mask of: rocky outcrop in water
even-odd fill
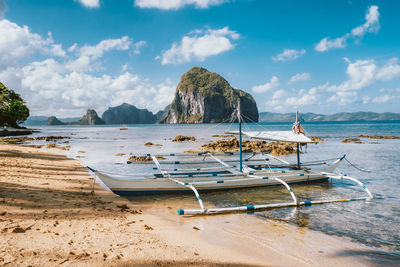
[[[210,72],[203,68],[195,67],[183,75],[175,93],[175,97],[169,108],[162,115],[159,123],[211,123],[237,121],[237,117],[238,103],[240,98],[242,115],[245,121],[258,121],[258,111],[256,103],[253,97],[249,94],[238,89],[233,89],[225,79],[216,73]]]
[[[105,122],[100,118],[98,116],[96,111],[92,109],[88,109],[86,115],[83,116],[79,121],[75,122],[71,122],[70,124],[75,125],[96,125],[105,124]]]
[[[47,125],[64,125],[67,124],[59,120],[54,116],[52,116],[48,118],[46,124]]]
[[[132,105],[125,103],[121,104],[123,105],[108,108],[103,114],[102,118],[106,124],[150,124],[156,122],[156,115],[146,109],[139,109]]]

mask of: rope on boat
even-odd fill
[[[344,158],[350,165],[351,166],[360,171],[368,173],[371,173],[371,171],[363,169],[358,167],[354,164],[350,162],[347,158]]]
[[[267,156],[272,158],[276,160],[286,164],[288,165],[292,164],[287,161],[281,159],[277,157],[273,156],[269,154],[266,154]]]

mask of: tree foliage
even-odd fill
[[[29,110],[24,101],[19,94],[15,93],[13,90],[9,89],[4,85],[0,81],[0,125],[9,125],[15,127],[20,123],[24,122],[29,116]]]

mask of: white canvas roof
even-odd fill
[[[316,143],[310,139],[303,134],[297,134],[290,131],[242,131],[242,135],[243,134],[249,137],[266,140],[278,141],[282,141],[300,143]],[[240,132],[237,131],[233,132],[229,132],[232,134],[240,134],[238,133]]]

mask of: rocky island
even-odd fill
[[[109,108],[103,113],[102,118],[106,124],[147,124],[156,123],[157,119],[156,115],[146,109],[139,109],[132,105],[125,103],[118,106]]]
[[[67,123],[61,121],[54,116],[49,117],[47,120],[46,124],[49,125],[98,125],[105,124],[105,122],[100,118],[98,116],[96,111],[92,109],[88,109],[86,113],[79,121],[75,121]]]
[[[161,117],[160,123],[217,123],[222,122],[237,121],[237,113],[239,98],[241,103],[241,109],[244,120],[250,122],[258,122],[258,111],[256,103],[254,99],[250,94],[238,89],[234,89],[222,76],[199,67],[194,67],[186,73],[182,75],[181,80],[176,90],[174,99],[169,107],[165,110],[165,114]]]

